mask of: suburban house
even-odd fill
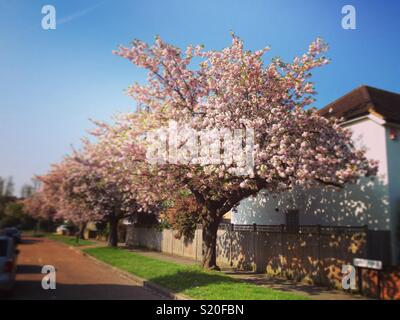
[[[342,125],[352,130],[355,144],[360,147],[365,147],[369,158],[379,160],[379,169],[378,176],[373,178],[363,178],[357,184],[349,185],[338,191],[326,188],[318,188],[306,191],[298,189],[278,195],[271,195],[261,192],[257,196],[245,199],[240,204],[231,214],[231,223],[235,225],[246,225],[250,224],[265,225],[285,225],[292,228],[297,226],[314,225],[351,227],[358,226],[366,226],[371,233],[375,232],[378,238],[371,238],[371,245],[378,246],[377,251],[383,254],[371,258],[384,259],[385,263],[396,264],[400,263],[400,120],[400,94],[395,93],[367,86],[360,86],[318,111],[322,116],[335,116],[342,119]]]

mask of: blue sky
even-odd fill
[[[400,1],[392,0],[383,1],[369,0],[360,1],[268,0],[250,1],[224,0],[180,1],[176,0],[130,1],[92,0],[69,1],[0,0],[0,176],[14,176],[18,192],[22,184],[28,182],[33,175],[46,172],[50,164],[58,161],[71,150],[71,145],[79,146],[80,139],[91,126],[89,118],[107,120],[113,113],[134,110],[136,103],[123,92],[132,82],[145,80],[145,73],[110,52],[120,44],[126,44],[136,38],[151,42],[158,33],[166,40],[181,47],[200,43],[211,49],[219,49],[231,43],[229,32],[233,31],[243,39],[248,49],[258,49],[271,44],[272,50],[265,57],[265,61],[274,56],[290,59],[304,52],[312,40],[319,36],[329,43],[331,64],[318,70],[313,77],[318,93],[316,106],[321,107],[361,84],[367,84],[396,92],[400,91],[399,35],[400,31]],[[42,30],[41,25],[41,7],[47,4],[55,5],[59,24],[56,30]],[[350,3],[357,9],[357,30],[345,30],[341,28],[341,7]]]

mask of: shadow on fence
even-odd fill
[[[222,224],[218,230],[217,247],[217,262],[220,266],[267,274],[293,280],[331,287],[341,288],[342,266],[346,264],[352,264],[354,258],[378,258],[383,261],[384,266],[390,262],[390,238],[387,233],[370,231],[367,227],[351,227],[314,225],[310,226],[300,226],[295,230],[287,230],[286,225],[240,225]],[[167,229],[161,230],[150,228],[130,226],[128,230],[126,242],[128,246],[141,247],[169,254],[187,257],[201,262],[202,254],[201,250],[202,238],[201,229],[197,229],[192,242],[174,238],[175,231]],[[385,273],[383,277],[384,288],[381,293],[386,297],[399,298],[400,280],[400,271],[396,269]],[[368,281],[363,281],[366,285],[365,294],[375,295],[377,281],[371,273],[364,275]],[[371,245],[378,242],[379,246]]]

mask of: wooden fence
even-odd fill
[[[299,281],[330,286],[341,286],[341,273],[342,265],[352,263],[354,257],[366,257],[366,239],[367,229],[363,227],[336,227],[315,225],[311,226],[299,226],[297,230],[287,230],[286,225],[272,226],[251,226],[238,226],[225,227],[225,233],[218,240],[218,255],[221,260],[228,262],[233,267],[252,270]]]

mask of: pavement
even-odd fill
[[[108,267],[97,263],[91,259],[64,244],[53,241],[46,238],[36,238],[28,237],[23,239],[23,243],[19,245],[20,254],[18,258],[17,281],[14,289],[12,293],[1,297],[4,299],[64,299],[87,299],[92,300],[97,299],[142,300],[163,300],[167,298],[143,286],[131,279],[117,272],[111,272]],[[56,270],[56,289],[43,290],[42,286],[42,280],[45,275],[41,273],[43,265],[53,265]]]
[[[286,292],[295,293],[299,293],[305,295],[313,300],[372,300],[358,294],[351,294],[340,290],[330,289],[325,287],[312,285],[305,283],[293,281],[275,277],[268,276],[267,274],[261,274],[250,272],[223,270],[223,271],[230,276],[238,280],[254,284],[260,286],[266,287]]]

